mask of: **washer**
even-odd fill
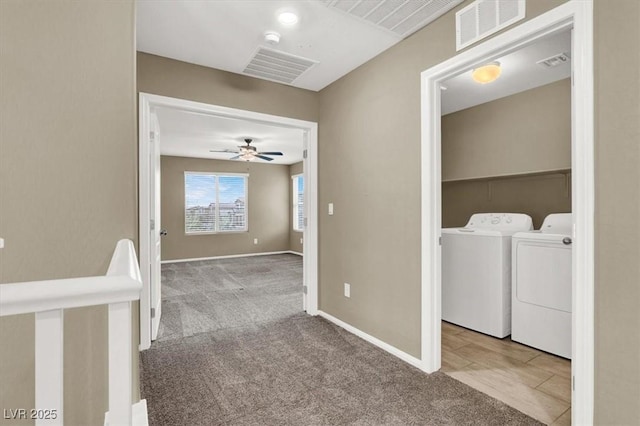
[[[464,228],[442,228],[442,319],[479,332],[502,338],[510,334],[511,328],[511,237],[515,232],[533,230],[531,217],[525,214],[511,213],[480,213],[472,215]]]
[[[572,247],[571,243],[572,217],[571,213],[564,214],[552,214],[546,217],[540,231],[514,234],[512,240],[512,257],[513,261],[512,278],[512,340],[570,359],[571,353],[572,280]]]

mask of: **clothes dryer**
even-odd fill
[[[514,233],[533,229],[531,217],[525,214],[511,213],[481,213],[472,215],[464,228],[442,228],[442,319],[464,327],[500,338],[506,337],[511,331],[511,237]]]
[[[572,213],[552,214],[546,217],[540,231],[517,233],[512,236],[512,340],[567,358],[571,358],[572,308]]]

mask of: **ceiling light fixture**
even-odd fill
[[[278,21],[283,25],[287,26],[291,26],[295,25],[298,21],[299,20],[298,15],[291,11],[284,11],[278,14]]]
[[[472,73],[472,77],[474,81],[481,84],[485,84],[490,83],[496,80],[501,74],[501,69],[500,62],[495,61],[477,68],[473,69]]]

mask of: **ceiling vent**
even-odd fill
[[[313,60],[290,54],[280,51],[263,47],[259,47],[250,61],[244,70],[243,73],[251,76],[283,83],[290,84],[318,62]]]
[[[560,65],[567,64],[570,62],[570,57],[568,53],[561,53],[551,57],[535,62],[539,65],[545,68],[552,68],[556,67]]]
[[[462,2],[464,0],[384,0],[380,1],[360,0],[323,0],[327,7],[334,9],[367,22],[385,30],[390,31],[401,38],[406,37],[433,21]]]
[[[525,0],[478,0],[456,13],[456,49],[460,50],[524,18],[526,9]]]

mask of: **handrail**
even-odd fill
[[[123,239],[118,242],[106,275],[76,278],[14,283],[0,285],[0,316],[41,312],[56,309],[63,309],[139,300],[142,284],[136,256],[132,241]]]
[[[89,277],[15,283],[0,285],[0,316],[35,313],[35,407],[56,415],[36,420],[36,425],[64,425],[63,403],[64,337],[64,309],[98,305],[108,305],[108,359],[109,381],[109,410],[105,415],[105,425],[131,425],[133,421],[133,410],[137,411],[136,422],[146,424],[146,410],[144,400],[132,405],[132,391],[131,387],[132,373],[132,302],[140,299],[142,280],[134,247],[132,241],[124,239],[117,243],[106,275]]]

